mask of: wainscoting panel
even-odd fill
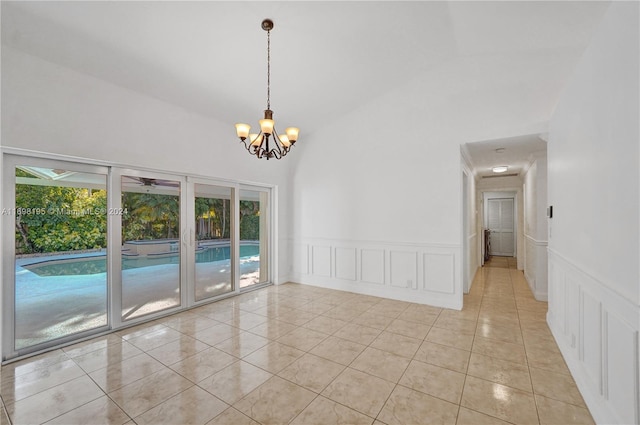
[[[525,235],[525,264],[524,271],[525,277],[535,298],[540,301],[548,301],[548,281],[547,258],[547,241],[537,240],[529,235]]]
[[[619,317],[612,311],[607,311],[606,316],[606,344],[605,348],[606,356],[605,370],[606,374],[605,398],[620,415],[621,423],[640,423],[637,410],[640,398],[638,392],[638,331]]]
[[[588,290],[582,289],[581,294],[580,313],[579,358],[584,364],[588,377],[590,378],[592,387],[597,388],[600,393],[602,392],[602,312],[601,304]]]
[[[640,422],[640,356],[639,352],[640,306],[636,305],[612,290],[600,280],[585,271],[560,254],[549,248],[549,309],[547,320],[551,330],[579,388],[594,418],[597,423],[636,424]]]
[[[422,289],[429,290],[449,294],[453,294],[455,291],[454,282],[455,268],[454,255],[450,254],[438,254],[428,253],[423,255],[423,263],[424,269],[423,276]]]
[[[293,270],[294,274],[309,274],[309,244],[304,244],[297,243],[293,245]]]
[[[335,274],[336,278],[341,279],[354,281],[357,280],[357,254],[355,248],[351,248],[335,247]]]
[[[524,274],[527,281],[533,293],[535,293],[536,271],[536,267],[537,261],[536,256],[537,252],[533,238],[525,234],[525,263]]]
[[[314,275],[325,277],[331,277],[331,246],[324,246],[312,245],[312,271]]]
[[[550,291],[548,303],[548,312],[549,320],[556,323],[559,334],[564,335],[566,334],[565,311],[565,275],[561,267],[556,267],[554,263],[549,263],[549,280],[554,283],[550,287]]]
[[[385,250],[381,249],[360,249],[360,271],[361,281],[364,283],[371,283],[383,285],[385,284]]]
[[[580,297],[579,290],[579,286],[576,280],[576,276],[572,274],[567,274],[565,277],[565,319],[565,340],[577,356],[577,338],[579,334],[580,326],[579,327],[580,321],[579,313],[580,307],[579,301]]]
[[[296,265],[291,276],[291,281],[323,287],[400,300],[456,309],[462,309],[461,247],[457,245],[378,242],[313,238],[302,238],[292,245],[300,253],[294,252]],[[303,267],[305,255],[308,259],[308,268]]]
[[[390,251],[390,285],[398,288],[414,288],[417,281],[417,256],[416,252]]]

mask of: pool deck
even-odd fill
[[[20,348],[51,340],[56,338],[106,325],[107,291],[107,273],[99,273],[88,275],[40,276],[21,266],[25,265],[69,259],[104,257],[105,253],[93,253],[71,254],[16,259],[16,344]],[[180,264],[162,264],[122,270],[123,316],[129,319],[180,304]],[[230,275],[231,260],[196,263],[196,298],[201,299],[222,294],[231,290]],[[240,260],[240,286],[245,287],[257,282],[259,271],[259,255]]]

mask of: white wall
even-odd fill
[[[308,137],[301,148],[293,180],[294,260],[293,280],[298,282],[454,308],[462,308],[462,237],[460,145],[469,141],[486,140],[541,131],[540,123],[544,117],[519,116],[503,110],[504,103],[487,100],[485,92],[471,92],[439,98],[437,90],[427,76],[410,81],[364,105]]]
[[[613,2],[559,101],[551,122],[548,149],[549,204],[554,206],[554,216],[549,222],[549,305],[548,322],[573,375],[597,423],[640,423],[640,369],[638,334],[640,328],[639,217],[640,180],[639,175],[639,6],[637,2]]]
[[[195,114],[178,107],[51,63],[2,45],[2,146],[65,155],[178,173],[198,174],[203,176],[274,185],[279,186],[279,273],[275,281],[287,281],[290,261],[290,237],[289,214],[291,210],[289,180],[292,166],[290,161],[261,161],[249,155],[236,138],[233,124]]]
[[[524,260],[525,264],[524,275],[536,299],[542,301],[547,301],[548,297],[547,238],[547,219],[546,215],[547,197],[547,165],[546,154],[542,153],[536,157],[524,175],[523,193],[524,197]]]

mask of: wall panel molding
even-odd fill
[[[292,269],[292,274],[309,274],[310,271],[309,266],[309,245],[301,243],[293,243],[292,248],[293,252],[292,253],[293,260]]]
[[[452,294],[456,291],[454,285],[455,279],[455,258],[453,254],[445,253],[425,253],[423,256],[423,277],[422,286],[424,290],[430,290],[448,294]]]
[[[334,250],[335,278],[353,281],[357,280],[357,252],[355,248],[336,247]]]
[[[549,309],[547,321],[571,372],[593,416],[597,423],[640,423],[640,356],[639,351],[640,307],[611,289],[602,281],[582,270],[567,258],[549,248]]]
[[[360,241],[322,238],[299,238],[292,244],[295,266],[290,279],[299,283],[406,301],[457,309],[462,309],[461,248],[455,245]]]
[[[548,242],[545,240],[538,240],[530,235],[526,234],[524,243],[525,251],[525,263],[524,272],[525,278],[535,298],[539,301],[548,301],[548,279],[547,256],[547,250]]]
[[[313,274],[318,276],[327,277],[332,277],[332,266],[331,255],[332,247],[323,245],[312,245],[311,248],[312,255],[311,258],[311,269]]]
[[[406,288],[415,289],[417,282],[417,252],[390,250],[390,282],[391,286],[399,288]]]
[[[371,283],[383,285],[385,284],[385,263],[386,265],[385,256],[385,249],[360,249],[359,252],[360,258],[360,280],[364,283]]]
[[[535,239],[533,236],[526,234],[524,235],[526,239],[531,241],[534,244],[538,246],[544,246],[544,247],[548,246],[548,241],[546,240],[541,240]]]

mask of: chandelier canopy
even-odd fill
[[[280,159],[286,155],[298,139],[299,129],[295,127],[289,127],[285,129],[285,134],[278,136],[273,118],[273,112],[270,108],[270,32],[274,26],[273,20],[268,19],[263,19],[261,26],[267,33],[267,108],[264,112],[264,119],[259,120],[260,128],[260,133],[250,133],[250,125],[242,123],[235,124],[237,134],[247,151],[256,157],[269,159],[273,158]]]

